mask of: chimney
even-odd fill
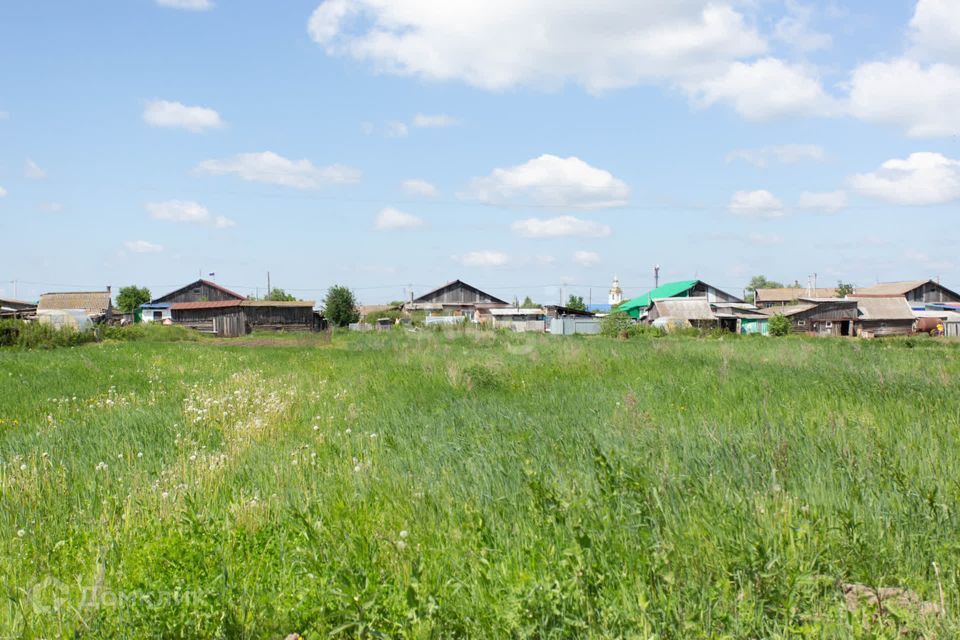
[[[112,289],[110,285],[107,285],[106,290],[109,293],[113,292],[112,291]]]

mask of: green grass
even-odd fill
[[[399,331],[358,335],[266,337],[188,342],[118,341],[52,350],[0,349],[0,638],[281,638],[295,631],[312,638],[839,638],[956,637],[960,629],[960,395],[960,349],[934,340],[883,342],[796,339],[595,338]],[[907,611],[846,611],[839,584],[906,587],[937,604],[942,586],[947,615],[922,618]]]

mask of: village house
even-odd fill
[[[643,319],[652,308],[655,300],[675,298],[703,298],[707,303],[723,302],[744,303],[742,299],[727,293],[700,280],[687,280],[664,284],[645,294],[622,303],[618,308],[635,319]]]
[[[858,306],[856,300],[836,298],[801,298],[798,304],[787,306],[775,306],[762,309],[769,316],[784,316],[792,322],[792,331],[796,333],[819,336],[855,336],[855,326],[859,319]]]
[[[934,280],[917,280],[903,282],[883,283],[869,287],[857,288],[854,295],[859,299],[874,298],[903,297],[911,307],[917,310],[923,310],[927,304],[936,303],[960,303],[960,294],[953,291],[943,286]]]
[[[909,335],[913,333],[916,321],[914,312],[904,297],[862,297],[858,296],[849,298],[857,303],[859,314],[856,328],[858,336],[868,338]]]
[[[429,316],[452,317],[458,319],[462,317],[477,323],[492,323],[491,309],[511,307],[508,303],[458,279],[448,283],[416,298],[404,304],[403,310],[407,312],[425,311]],[[460,320],[451,320],[455,322]]]
[[[108,286],[104,291],[80,292],[58,292],[41,294],[37,307],[37,316],[47,316],[62,315],[57,312],[78,312],[95,322],[103,322],[112,319],[114,311],[112,300],[111,287]]]

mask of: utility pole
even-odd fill
[[[266,297],[269,297],[271,290],[270,276],[270,272],[268,270],[267,275],[267,290]]]
[[[658,264],[654,266],[655,284],[655,288],[659,288],[659,281],[660,265]]]

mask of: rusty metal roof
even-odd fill
[[[311,308],[315,307],[315,301],[275,301],[253,300],[242,300],[239,304],[244,307],[307,307]]]
[[[170,309],[174,311],[212,309],[236,307],[240,306],[241,300],[228,300],[226,301],[209,301],[187,302],[175,303],[171,304]]]

